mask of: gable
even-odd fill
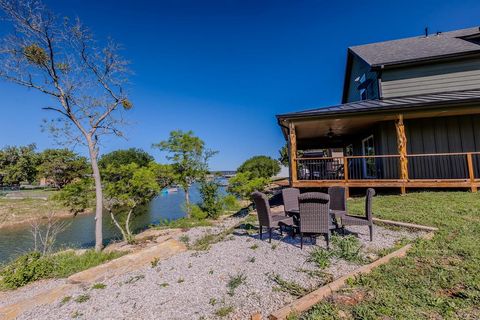
[[[378,86],[378,77],[376,72],[372,71],[368,63],[367,63],[356,55],[349,52],[349,57],[350,61],[347,62],[347,69],[342,102],[343,103],[358,101],[362,100],[360,94],[360,89],[362,86],[359,80],[364,76],[365,86],[367,97],[369,99],[376,99],[379,97]]]

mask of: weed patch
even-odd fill
[[[143,275],[135,275],[137,276],[132,276],[127,280],[123,283],[128,284],[132,284],[140,280],[145,278],[145,276]]]
[[[101,283],[97,283],[93,285],[92,288],[93,289],[105,289],[107,286],[105,284]]]
[[[231,276],[230,275],[230,279],[228,283],[227,284],[228,291],[226,292],[231,296],[233,296],[235,292],[235,291],[240,285],[244,284],[246,280],[246,276],[243,274],[237,274],[239,275]]]
[[[225,317],[229,314],[234,310],[232,306],[225,306],[220,308],[215,311],[215,315],[219,317]]]
[[[276,274],[272,274],[270,277],[272,281],[276,283],[278,285],[277,290],[285,292],[293,296],[298,297],[305,295],[311,291],[311,290],[303,287],[297,283],[292,281],[288,281],[282,278],[280,275]]]
[[[78,303],[83,303],[89,300],[90,298],[91,297],[87,294],[84,294],[80,295],[73,300]]]
[[[307,260],[308,262],[312,262],[316,264],[318,268],[323,269],[328,268],[330,265],[330,259],[332,255],[331,252],[325,249],[320,247],[316,247],[311,251]]]

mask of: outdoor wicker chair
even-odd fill
[[[293,226],[293,220],[291,217],[287,217],[278,215],[272,215],[269,204],[268,199],[266,195],[260,192],[253,192],[251,196],[252,196],[256,208],[259,224],[259,229],[260,239],[264,238],[263,237],[263,227],[267,227],[269,231],[269,242],[271,242],[272,236],[272,230],[278,228],[279,228],[282,233],[282,226]]]
[[[298,212],[299,208],[298,199],[300,193],[299,189],[295,188],[286,188],[282,190],[282,196],[284,205],[284,209],[287,214],[290,212]]]
[[[373,241],[373,227],[372,204],[372,199],[375,194],[375,189],[369,188],[366,193],[365,208],[365,217],[353,216],[347,214],[342,217],[342,229],[346,226],[353,225],[364,225],[369,227],[370,235],[370,241]]]
[[[301,241],[301,247],[303,250],[303,237],[305,233],[310,234],[324,234],[327,244],[327,248],[329,248],[330,236],[331,230],[336,228],[335,227],[332,222],[329,210],[329,204],[330,198],[328,194],[313,192],[300,194],[299,199],[300,231]]]
[[[343,187],[338,186],[328,187],[328,193],[330,197],[330,209],[337,219],[341,218],[347,214],[346,210],[346,199],[345,188]]]

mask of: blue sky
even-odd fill
[[[102,152],[131,147],[138,147],[150,152],[160,161],[164,161],[163,155],[151,148],[151,144],[167,138],[170,131],[175,129],[192,130],[219,153],[210,163],[213,170],[234,169],[250,156],[264,154],[276,157],[284,142],[274,114],[340,103],[347,46],[419,35],[427,25],[432,32],[443,31],[480,25],[480,1],[474,1],[312,1],[251,1],[247,0],[199,1],[178,1],[47,0],[48,7],[63,15],[78,16],[101,40],[109,36],[125,46],[124,54],[132,63],[133,74],[130,90],[135,107],[128,115],[132,124],[126,129],[128,140],[112,139],[105,141]],[[40,122],[50,115],[40,107],[50,104],[49,100],[37,93],[0,81],[0,146],[36,143],[39,149],[56,147],[48,133],[41,133]],[[0,25],[0,34],[7,29],[5,25]]]

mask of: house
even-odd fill
[[[278,115],[277,120],[289,145],[290,163],[290,184],[295,187],[326,187],[334,185],[353,187],[399,187],[403,194],[407,188],[469,188],[475,192],[480,182],[480,27],[466,29],[352,47],[348,48],[342,104],[338,105]]]

